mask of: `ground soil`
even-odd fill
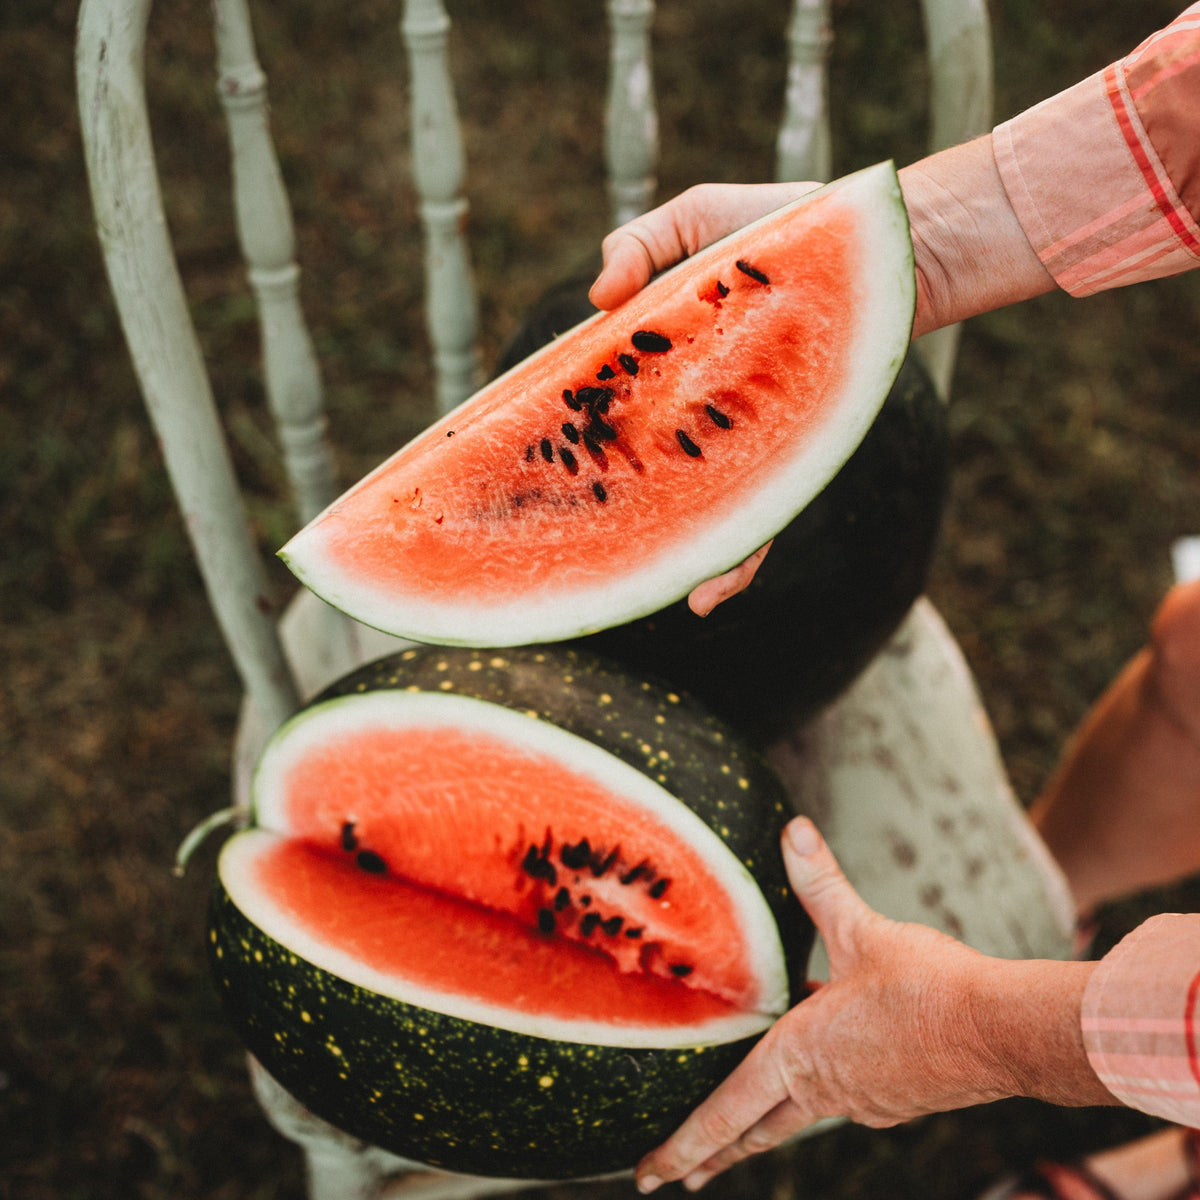
[[[0,13],[0,76],[9,82],[0,134],[0,1138],[0,1196],[29,1200],[301,1196],[298,1155],[267,1127],[249,1095],[240,1048],[223,1020],[206,976],[200,933],[215,844],[205,846],[182,881],[169,871],[176,844],[198,819],[224,805],[240,688],[205,601],[110,301],[87,200],[72,72],[73,0],[10,0]],[[953,627],[976,673],[1020,797],[1032,798],[1083,710],[1139,642],[1170,576],[1171,540],[1200,530],[1200,280],[1185,277],[1079,302],[1057,295],[973,322],[966,329],[951,408],[954,490],[929,591]],[[399,4],[322,5],[254,6],[282,166],[293,196],[306,305],[323,369],[340,472],[347,484],[430,418],[430,373],[420,310],[422,269],[405,145],[407,105]],[[606,44],[601,4],[456,2],[452,56],[466,125],[475,266],[482,294],[483,359],[490,362],[534,296],[594,250],[607,225],[599,134]],[[170,226],[256,533],[268,557],[293,527],[264,406],[254,319],[229,208],[228,167],[213,79],[210,12],[200,0],[155,6],[148,77]],[[881,1133],[851,1127],[739,1169],[709,1190],[714,1197],[957,1199],[1012,1163],[1110,1142],[1149,1123],[1123,1110],[1062,1111],[1015,1101]],[[784,0],[660,0],[656,28],[665,196],[702,179],[766,179],[783,83]],[[890,156],[909,162],[923,147],[925,81],[916,1],[873,5],[834,0],[837,172]],[[998,115],[1003,118],[1098,68],[1177,12],[1182,1],[994,0]],[[1195,881],[1106,912],[1106,939],[1162,907],[1196,908]],[[281,599],[289,580],[271,565]]]

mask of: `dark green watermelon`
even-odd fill
[[[627,1169],[671,1132],[748,1052],[771,1021],[801,994],[813,928],[788,887],[778,840],[791,810],[783,787],[767,765],[722,723],[686,697],[565,646],[485,650],[421,647],[372,663],[335,684],[276,732],[258,764],[254,783],[254,827],[234,835],[222,850],[210,908],[208,948],[213,978],[232,1023],[266,1070],[297,1099],[341,1130],[407,1158],[456,1172],[535,1179],[579,1178]],[[620,815],[632,792],[612,790],[601,809],[580,798],[597,772],[652,781],[657,798]],[[722,1008],[714,1025],[706,988],[756,981],[764,986],[751,1010]],[[665,925],[681,921],[699,958],[669,966]],[[580,769],[565,792],[542,749],[552,744]],[[488,749],[489,735],[518,729],[516,757],[503,762]],[[700,871],[685,877],[670,864],[697,860],[677,850],[685,842],[701,856]],[[471,765],[471,746],[454,742],[456,728],[482,750],[485,773]],[[742,958],[722,920],[748,938]],[[391,741],[386,723],[399,709],[408,712]],[[595,840],[574,841],[583,821]],[[531,925],[521,913],[545,901]],[[634,929],[632,913],[651,915]],[[732,960],[733,976],[714,964]]]
[[[948,433],[945,407],[919,357],[910,352],[877,418],[863,442],[823,492],[780,533],[749,588],[700,619],[681,601],[651,615],[579,640],[576,644],[688,690],[755,744],[763,746],[822,709],[844,691],[887,641],[924,587],[937,541],[948,489]],[[546,292],[506,347],[497,366],[497,375],[596,311],[586,297],[595,269],[591,264]]]

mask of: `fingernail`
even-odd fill
[[[819,838],[814,825],[808,820],[804,818],[793,819],[787,827],[787,834],[791,847],[796,854],[803,856],[808,856],[816,852],[819,846]]]
[[[657,1176],[651,1175],[645,1175],[637,1179],[637,1186],[640,1193],[644,1194],[648,1194],[658,1188],[662,1182]]]

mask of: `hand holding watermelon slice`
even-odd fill
[[[566,640],[655,612],[748,558],[819,494],[865,436],[890,389],[909,344],[914,288],[907,219],[892,164],[884,162],[809,193],[696,253],[609,313],[599,314],[513,368],[406,446],[317,517],[280,552],[309,588],[366,624],[420,641],[471,646]]]
[[[981,138],[902,169],[897,175],[911,224],[916,290],[913,338],[986,311],[1049,291],[1055,283],[1033,252],[1016,217],[994,163],[990,139]],[[589,296],[599,309],[616,309],[636,294],[657,273],[821,186],[813,181],[747,185],[701,184],[611,232],[603,242],[604,265]],[[748,586],[767,551],[764,546],[733,569],[701,583],[689,594],[689,606],[701,616]]]

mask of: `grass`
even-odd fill
[[[0,1196],[18,1198],[299,1197],[302,1176],[296,1152],[268,1129],[249,1095],[240,1054],[208,986],[199,937],[214,846],[205,847],[182,882],[168,870],[177,842],[198,819],[227,802],[227,768],[239,685],[211,618],[138,393],[104,279],[86,194],[71,73],[74,2],[13,0],[0,15],[0,75],[14,81],[0,138],[0,755]],[[1019,793],[1030,799],[1084,708],[1139,641],[1168,580],[1170,540],[1199,530],[1200,285],[1186,277],[1079,302],[1057,295],[973,322],[965,333],[952,411],[954,491],[930,588],[975,668]],[[273,124],[296,212],[305,299],[323,368],[343,479],[349,482],[428,419],[430,383],[420,310],[421,265],[404,138],[407,107],[397,5],[368,0],[349,8],[301,1],[255,9],[261,55],[272,81]],[[599,132],[604,65],[602,6],[461,2],[452,49],[471,162],[472,232],[489,360],[543,288],[593,250],[606,229]],[[258,535],[269,552],[291,527],[264,413],[254,322],[235,245],[206,4],[183,0],[154,12],[148,77],[171,228]],[[1104,1143],[1147,1125],[1137,1114],[1008,1103],[881,1133],[849,1128],[741,1169],[709,1191],[727,1199],[964,1197],[1007,1163]],[[783,0],[661,0],[657,22],[663,196],[703,179],[766,178],[782,85]],[[866,7],[835,2],[838,170],[920,152],[924,116],[916,2]],[[1107,6],[1091,0],[995,0],[997,115],[1003,118],[1099,67],[1176,13],[1178,0]],[[1108,912],[1107,937],[1162,906],[1196,907],[1190,884]]]

